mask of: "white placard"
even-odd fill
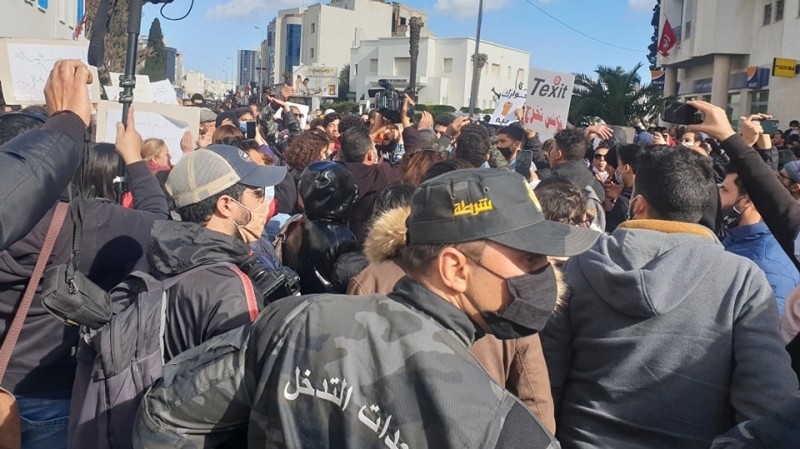
[[[302,129],[305,129],[306,123],[308,123],[309,119],[308,115],[310,110],[309,106],[302,104],[287,102],[287,104],[291,109],[295,108],[302,115],[302,119],[298,120]],[[277,119],[281,119],[283,110],[282,109],[278,109],[274,116]]]
[[[0,79],[6,104],[45,104],[44,89],[51,72],[56,62],[65,59],[74,59],[79,60],[88,65],[88,44],[70,41],[54,40],[0,39]],[[100,86],[96,68],[90,66],[89,68],[93,75],[93,84],[87,87],[91,101],[95,102],[100,99]]]
[[[185,108],[180,106],[134,103],[136,128],[144,140],[151,138],[156,138],[164,140],[168,148],[173,165],[181,158],[182,154],[180,143],[184,134],[187,130],[192,132],[192,142],[196,142],[199,134],[199,116],[200,108]],[[122,104],[109,101],[102,101],[98,104],[97,121],[97,142],[115,143],[116,138],[116,124],[121,121]]]
[[[142,103],[151,103],[155,102],[152,91],[149,76],[145,75],[135,75],[136,83],[134,90],[134,101]],[[109,74],[113,85],[119,86],[120,76],[123,74],[111,72]]]
[[[150,83],[153,99],[155,103],[171,105],[179,105],[174,87],[170,81],[168,79],[157,82]]]
[[[498,101],[494,112],[491,118],[491,124],[504,126],[517,121],[516,110],[524,107],[526,102],[527,92],[521,90],[507,89],[502,92]]]
[[[293,73],[293,85],[297,96],[307,96],[338,97],[338,89],[339,71],[337,67],[317,67],[295,66]]]
[[[539,135],[541,140],[552,138],[554,134],[560,130],[565,129],[568,123],[568,117],[575,77],[571,74],[554,72],[535,68],[531,68],[528,84],[528,89],[523,120],[524,127],[536,131]]]

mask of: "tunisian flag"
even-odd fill
[[[661,36],[659,41],[659,45],[657,50],[660,55],[665,56],[669,56],[669,51],[675,46],[677,42],[677,38],[670,24],[668,19],[666,19]]]

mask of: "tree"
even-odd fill
[[[576,125],[585,125],[597,117],[609,125],[631,126],[641,122],[646,123],[659,112],[662,100],[661,93],[657,87],[650,84],[643,85],[637,72],[642,68],[643,64],[639,63],[631,71],[626,71],[621,67],[612,68],[605,66],[599,66],[595,71],[596,77],[577,73],[570,107],[569,118],[570,122]]]
[[[342,67],[339,74],[338,87],[338,100],[347,100],[350,89],[350,65],[348,64]]]
[[[657,53],[659,38],[658,31],[659,33],[661,3],[661,0],[657,0],[653,10],[653,16],[651,20],[651,24],[654,29],[650,44],[648,47],[649,53],[647,57],[650,64],[649,66],[650,70],[655,70],[658,68],[657,61]]]
[[[419,47],[421,34],[421,30],[424,26],[424,23],[421,17],[416,16],[412,16],[409,21],[410,32],[409,43],[410,65],[410,69],[409,86],[412,91],[416,93],[417,71],[418,65]]]
[[[140,73],[148,76],[152,82],[160,81],[167,78],[167,61],[165,45],[159,19],[157,17],[152,23],[149,31],[147,47],[149,51],[149,55],[145,61],[144,67]]]

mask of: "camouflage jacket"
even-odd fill
[[[558,449],[558,442],[520,401],[493,381],[468,350],[479,332],[465,314],[417,283],[404,277],[389,297],[377,295],[356,297],[330,294],[286,298],[267,307],[253,325],[247,342],[234,332],[188,352],[171,361],[162,383],[147,392],[138,416],[134,439],[134,447],[153,449],[173,447],[243,447],[246,439],[248,448],[367,448],[418,449],[513,448]]]

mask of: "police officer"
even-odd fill
[[[468,351],[473,342],[487,332],[501,339],[518,338],[534,334],[544,326],[559,297],[556,276],[546,256],[572,256],[589,249],[600,234],[593,231],[545,220],[533,192],[519,175],[505,170],[458,170],[423,183],[414,194],[402,262],[409,276],[400,280],[391,294],[356,297],[327,294],[283,299],[264,311],[252,328],[245,362],[248,394],[252,399],[248,435],[249,448],[284,447],[344,448],[559,448],[559,444],[519,400],[496,384]]]

